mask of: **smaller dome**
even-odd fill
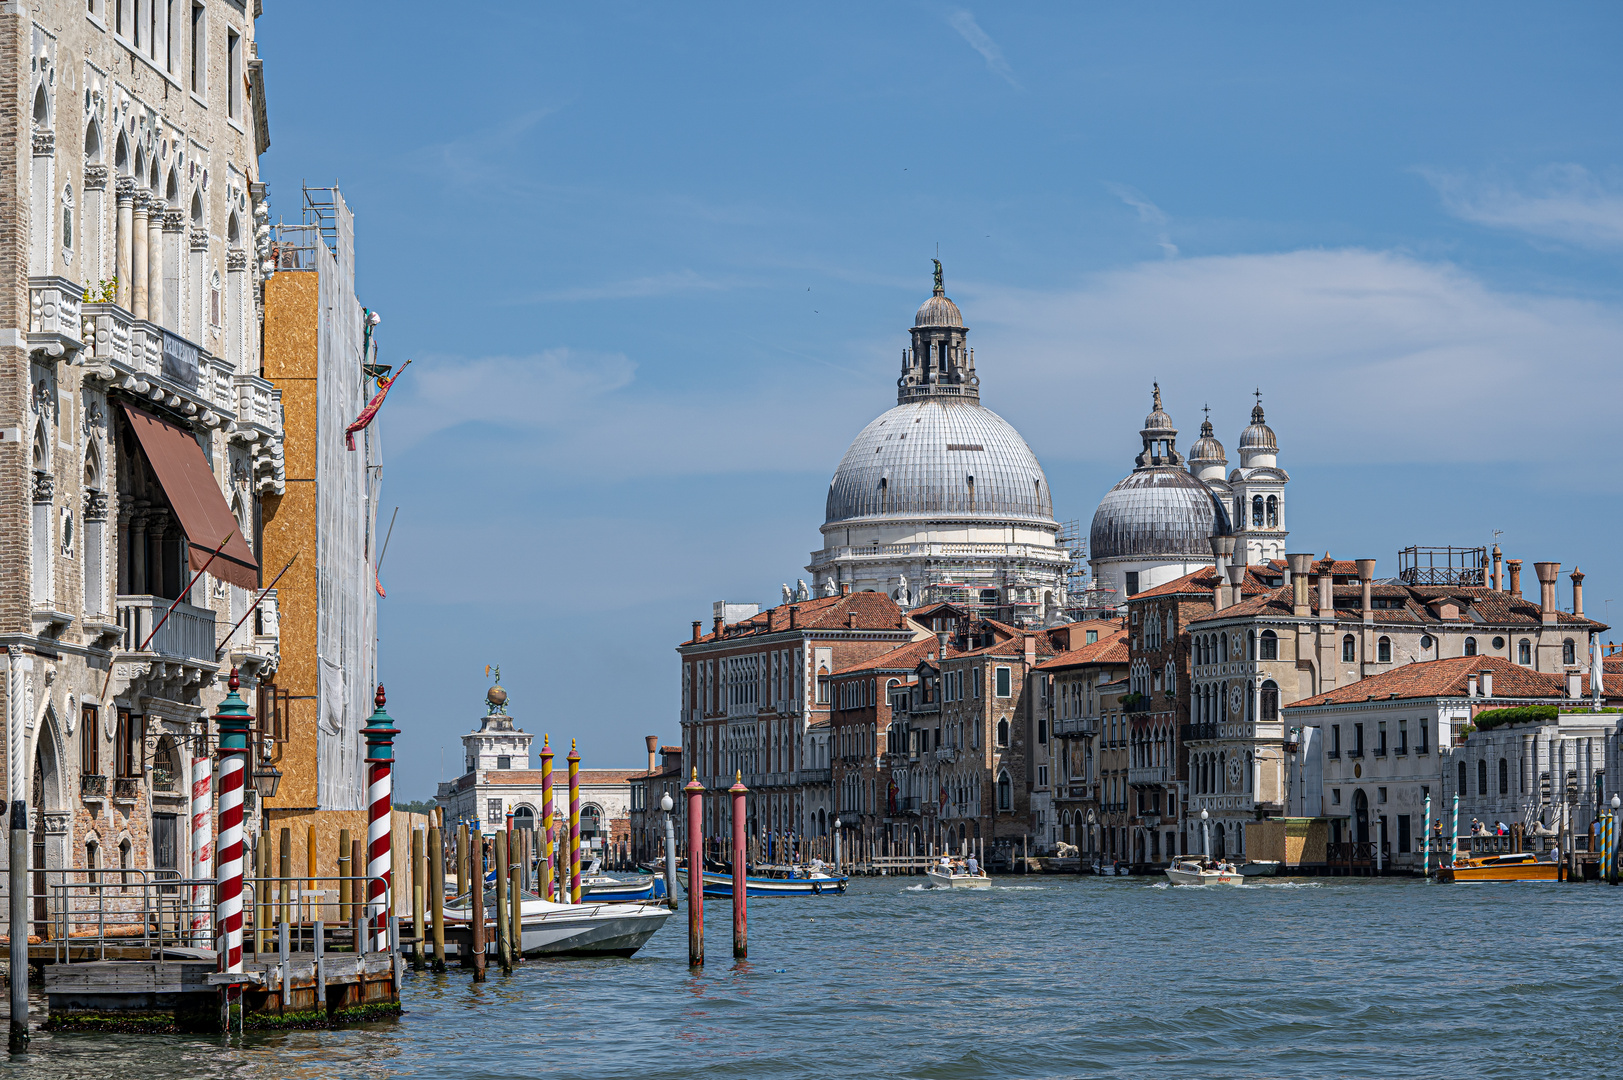
[[[961,312],[955,303],[940,293],[929,297],[918,310],[915,319],[915,327],[934,327],[938,326],[960,328],[964,326]]]
[[[1190,464],[1207,463],[1226,463],[1226,455],[1223,445],[1215,438],[1213,426],[1209,420],[1202,421],[1201,436],[1192,446],[1189,453]]]
[[[1259,401],[1252,411],[1252,423],[1243,431],[1239,445],[1240,450],[1277,450],[1277,443],[1274,431],[1265,423],[1264,410]]]

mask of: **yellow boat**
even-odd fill
[[[1477,858],[1463,857],[1452,866],[1439,867],[1438,882],[1518,881],[1559,881],[1560,864],[1553,862],[1540,862],[1532,851],[1512,854],[1487,855]]]

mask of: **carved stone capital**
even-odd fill
[[[108,498],[105,492],[97,490],[85,491],[83,516],[86,521],[105,521],[108,516]]]
[[[165,232],[178,233],[183,230],[185,222],[184,214],[179,210],[170,210],[163,213],[162,218],[162,227]]]
[[[152,201],[152,197],[150,193],[144,190],[136,190],[133,197],[134,213],[138,215],[144,215],[148,214]]]
[[[33,133],[32,140],[32,153],[37,156],[49,156],[55,153],[55,135],[53,130],[41,130]]]
[[[128,176],[118,176],[115,182],[115,192],[118,202],[132,202],[135,194],[135,183],[133,178]]]
[[[247,253],[239,248],[228,251],[226,260],[227,270],[231,272],[241,272],[247,269]]]
[[[208,247],[209,236],[206,229],[194,227],[190,230],[189,243],[191,251],[206,251]]]
[[[50,473],[43,471],[35,471],[33,475],[32,494],[32,500],[35,504],[48,503],[52,502],[54,497],[54,478]]]
[[[84,171],[84,187],[88,190],[104,188],[109,175],[108,166],[101,164],[86,164]]]
[[[68,834],[70,815],[64,812],[45,812],[44,817],[44,824],[46,835],[57,836],[63,836]]]

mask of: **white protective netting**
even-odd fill
[[[364,741],[360,731],[370,713],[375,671],[377,599],[371,567],[376,526],[375,489],[380,470],[378,441],[371,431],[357,435],[355,451],[346,450],[344,430],[366,404],[368,385],[362,371],[362,311],[354,290],[353,218],[336,189],[330,192],[332,206],[321,208],[326,233],[336,235],[336,257],[325,243],[314,243],[314,259],[319,274],[320,314],[317,419],[317,646],[319,667],[318,730],[318,808],[356,811],[365,808]]]

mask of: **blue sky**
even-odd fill
[[[1100,496],[1129,469],[1155,378],[1188,447],[1206,403],[1230,455],[1259,386],[1288,471],[1292,549],[1376,558],[1387,574],[1404,545],[1503,543],[1509,556],[1583,566],[1589,612],[1623,623],[1623,583],[1608,557],[1623,518],[1616,464],[1623,318],[1622,12],[1612,5],[1135,6],[473,4],[322,5],[281,0],[259,22],[273,146],[262,161],[275,215],[297,220],[300,183],[340,185],[357,216],[360,297],[385,316],[378,335],[387,361],[417,360],[384,410],[386,510],[401,509],[383,573],[381,672],[403,732],[400,797],[421,798],[460,767],[459,741],[481,713],[484,663],[499,663],[521,725],[580,743],[587,765],[638,765],[644,733],[677,739],[675,645],[718,598],[772,602],[817,546],[827,480],[856,431],[892,403],[900,354],[939,243],[949,294],[964,308],[987,405],[1017,425],[1046,467],[1060,518],[1089,519]]]

